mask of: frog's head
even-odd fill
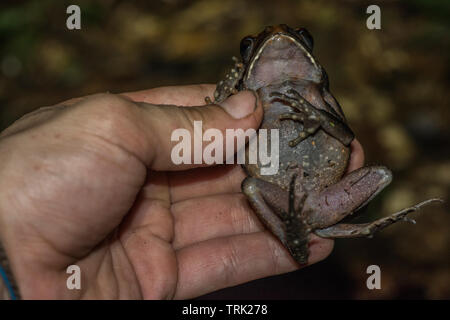
[[[241,56],[246,67],[243,82],[245,88],[256,90],[261,87],[290,80],[299,80],[310,81],[318,83],[322,80],[323,72],[321,67],[312,54],[313,42],[313,38],[305,28],[301,28],[293,29],[286,25],[282,25],[267,27],[261,33],[256,36],[248,36],[242,39],[240,46]]]

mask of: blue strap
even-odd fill
[[[8,278],[4,269],[3,269],[0,264],[0,275],[3,280],[4,283],[10,295],[12,301],[13,300],[17,300],[17,298],[15,294],[11,283]]]

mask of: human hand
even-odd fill
[[[239,187],[245,175],[240,166],[174,165],[170,158],[173,143],[169,138],[175,128],[185,128],[192,131],[193,120],[202,120],[204,130],[212,127],[220,130],[258,128],[262,117],[262,106],[255,107],[255,99],[251,92],[243,92],[229,98],[222,106],[202,106],[205,96],[212,96],[214,85],[166,87],[120,95],[102,94],[72,100],[53,107],[42,108],[20,119],[0,135],[0,239],[5,248],[23,298],[112,298],[179,299],[190,298],[259,278],[295,270],[298,266],[286,250],[263,226],[252,212]],[[309,265],[324,258],[332,251],[333,241],[311,236]],[[82,272],[81,290],[68,290],[66,286],[66,267],[77,264]],[[362,166],[363,154],[360,144],[354,140],[349,171]],[[164,105],[189,106],[184,108]]]

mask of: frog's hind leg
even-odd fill
[[[305,202],[304,211],[309,212],[307,216],[307,223],[314,229],[322,229],[336,224],[346,217],[351,215],[366,204],[390,183],[392,179],[392,174],[386,167],[364,167],[351,172],[336,183],[327,187],[323,191],[311,192]]]
[[[304,201],[306,197],[305,193],[300,202],[301,207],[296,209],[295,206],[295,185],[296,175],[294,175],[290,183],[289,196],[289,205],[288,212],[282,212],[281,218],[285,226],[287,246],[293,258],[301,264],[307,264],[309,254],[308,245],[308,235],[311,230],[305,223],[303,223],[301,214]]]
[[[314,233],[323,238],[342,238],[365,237],[372,237],[374,233],[385,228],[386,227],[399,221],[406,221],[415,224],[415,220],[408,218],[406,214],[419,210],[421,207],[433,202],[441,202],[441,199],[429,199],[418,204],[412,207],[406,208],[387,217],[379,219],[370,223],[358,224],[347,224],[341,223],[327,228],[314,230]]]
[[[242,188],[243,192],[247,197],[251,206],[259,217],[270,231],[286,246],[286,237],[284,228],[281,220],[279,216],[283,210],[274,204],[277,198],[280,204],[288,203],[287,193],[276,185],[270,183],[260,179],[251,177],[246,177],[242,183]],[[273,203],[270,206],[268,202]]]
[[[295,177],[293,177],[289,193],[276,185],[257,178],[247,177],[242,184],[242,190],[247,197],[254,211],[267,227],[280,241],[290,252],[293,257],[301,264],[306,264],[309,255],[308,242],[308,233],[304,225],[298,217],[298,213],[302,211],[294,208],[295,204],[294,193]],[[302,206],[302,198],[299,202],[298,207]]]
[[[337,183],[320,192],[316,192],[310,193],[305,201],[303,211],[308,213],[307,224],[314,230],[313,232],[319,236],[327,238],[357,237],[370,236],[382,229],[399,221],[414,221],[407,218],[408,214],[418,210],[423,206],[433,202],[442,201],[439,199],[431,199],[418,204],[412,207],[404,209],[387,217],[379,219],[370,223],[360,224],[337,224],[344,218],[351,215],[366,204],[390,183],[392,179],[392,174],[386,167],[364,167],[350,173]]]

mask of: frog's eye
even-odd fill
[[[314,42],[312,37],[310,33],[304,28],[298,28],[300,29],[296,29],[295,31],[300,37],[308,47],[312,52]]]
[[[252,37],[248,36],[248,37],[243,38],[240,44],[240,53],[242,58],[244,62],[248,62],[248,61],[250,58],[253,48],[254,44],[254,40]]]

